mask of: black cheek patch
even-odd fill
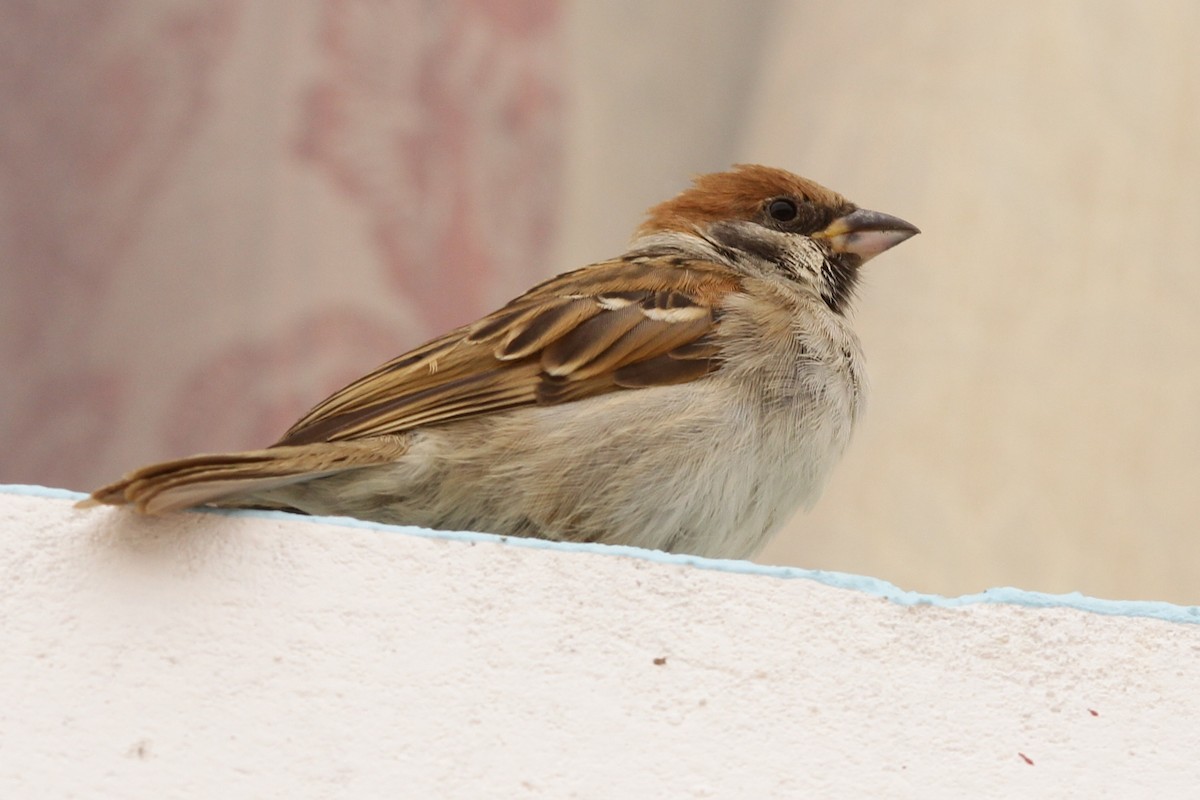
[[[770,240],[747,235],[739,226],[729,225],[715,225],[710,234],[711,238],[719,244],[731,250],[744,252],[770,262],[780,264],[787,260],[783,249]]]

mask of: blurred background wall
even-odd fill
[[[619,252],[644,207],[681,189],[690,174],[749,160],[790,168],[921,226],[924,234],[871,264],[855,313],[873,378],[869,416],[815,511],[798,516],[759,560],[872,574],[920,591],[964,593],[1001,585],[1200,603],[1200,48],[1200,6],[1188,0],[1052,0],[1046,3],[788,2],[489,0],[110,0],[104,3],[13,0],[0,10],[0,481],[89,488],[143,462],[195,452],[266,445],[323,394],[427,337],[485,312],[542,277]]]

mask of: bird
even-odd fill
[[[865,378],[861,345],[850,322],[851,303],[863,263],[920,232],[914,225],[889,214],[864,209],[814,181],[774,167],[740,163],[726,171],[699,175],[678,195],[651,207],[624,253],[541,282],[494,312],[400,355],[318,403],[267,449],[195,456],[145,466],[91,493],[80,505],[127,505],[152,516],[202,506],[269,509],[431,528],[637,547],[714,558],[751,558],[798,509],[813,505],[864,411]]]

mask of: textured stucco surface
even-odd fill
[[[408,797],[841,797],[1193,797],[1200,780],[1200,626],[1155,617],[1195,618],[1197,610],[1166,606],[1099,606],[1111,613],[995,602],[946,607],[929,600],[907,605],[863,591],[833,587],[799,573],[741,574],[739,564],[701,564],[475,537],[450,538],[273,515],[192,513],[154,520],[112,510],[75,511],[68,498],[0,492],[0,794],[7,797],[403,796]]]

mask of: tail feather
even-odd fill
[[[356,441],[315,443],[225,454],[200,455],[146,466],[125,476],[121,480],[96,490],[87,498],[77,503],[77,507],[100,505],[131,505],[144,514],[163,514],[302,482],[348,470],[391,463],[399,460],[408,450],[406,437],[388,436]]]

